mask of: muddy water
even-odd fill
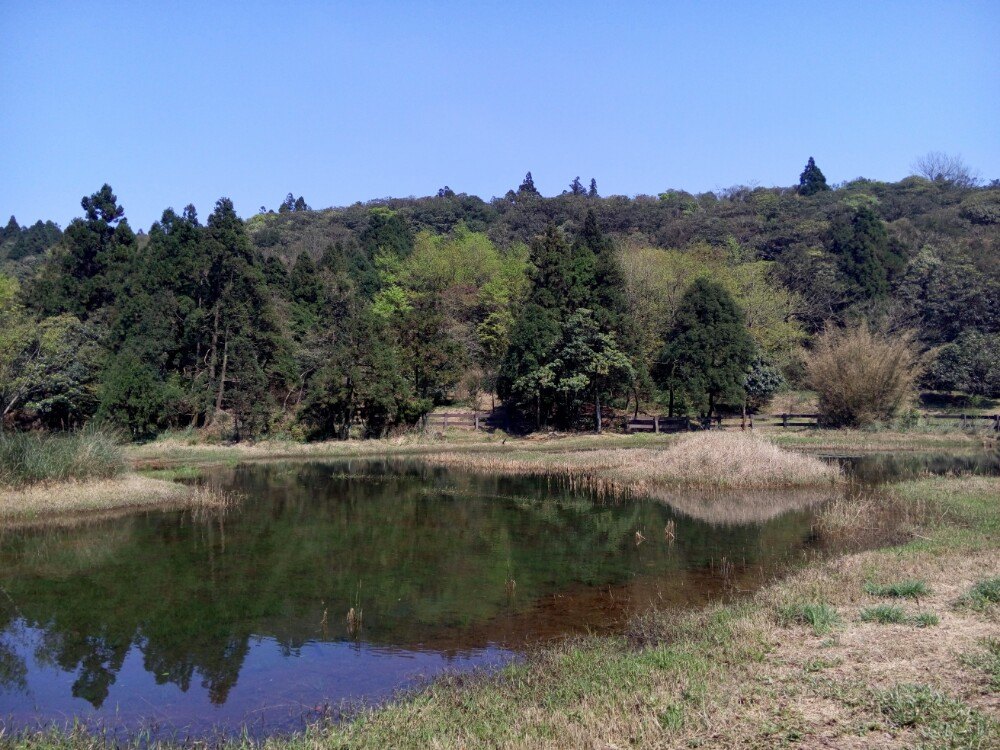
[[[564,634],[613,630],[650,605],[688,607],[758,586],[811,551],[811,511],[796,501],[776,500],[781,515],[728,516],[725,504],[699,515],[700,499],[677,511],[660,501],[607,502],[569,491],[543,478],[484,478],[406,462],[252,464],[214,470],[203,481],[245,495],[245,501],[224,513],[152,512],[78,526],[4,532],[0,539],[0,725],[10,729],[76,720],[117,733],[143,729],[178,737],[238,732],[244,726],[257,735],[292,730],[319,714],[383,698],[445,671],[492,667],[505,663],[531,645]]]

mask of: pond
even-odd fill
[[[245,500],[224,512],[168,511],[138,513],[107,521],[4,531],[0,537],[0,725],[12,729],[78,720],[103,731],[127,733],[142,729],[179,738],[249,731],[255,735],[296,730],[311,718],[383,699],[449,670],[489,669],[504,664],[533,645],[565,634],[612,631],[651,605],[689,607],[756,588],[813,550],[812,511],[798,499],[773,503],[787,513],[727,516],[725,505],[700,514],[700,501],[670,505],[654,500],[608,501],[571,491],[545,478],[470,475],[410,462],[258,463],[211,470],[203,482],[242,494]]]

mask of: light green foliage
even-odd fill
[[[17,285],[13,280],[0,276],[0,408],[4,417],[18,409],[27,408],[37,411],[44,420],[54,425],[80,423],[92,413],[97,403],[95,378],[100,365],[100,351],[95,331],[71,314],[56,315],[35,322],[16,301]]]

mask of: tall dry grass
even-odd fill
[[[866,322],[856,326],[844,329],[829,327],[817,338],[814,348],[806,358],[808,384],[818,393],[818,408],[824,425],[836,427],[858,427],[889,421],[910,404],[916,392],[916,382],[922,372],[922,364],[912,331],[889,336],[871,330]]]

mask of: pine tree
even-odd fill
[[[580,180],[579,175],[572,180],[570,184],[570,194],[580,196],[585,194],[586,192]]]
[[[536,189],[531,172],[527,172],[523,181],[519,187],[517,193],[522,196],[527,195],[540,195],[539,191]]]
[[[822,172],[816,164],[813,157],[809,157],[806,167],[800,176],[799,186],[798,191],[800,195],[808,196],[820,192],[830,190],[825,177]]]
[[[599,197],[597,186],[596,179],[592,178],[590,182],[588,193],[588,197],[595,198]]]
[[[743,321],[743,315],[730,295],[723,286],[704,278],[695,281],[682,298],[676,314],[676,321],[667,337],[667,342],[656,376],[662,387],[673,392],[678,386],[697,404],[703,407],[702,414],[710,418],[719,403],[742,404],[746,396],[744,386],[756,352],[754,343]]]
[[[848,292],[853,301],[864,300],[885,296],[888,291],[888,267],[895,264],[891,251],[888,233],[884,224],[870,205],[862,204],[853,211],[836,217],[831,226],[830,250],[838,259],[840,270],[848,285]]]

